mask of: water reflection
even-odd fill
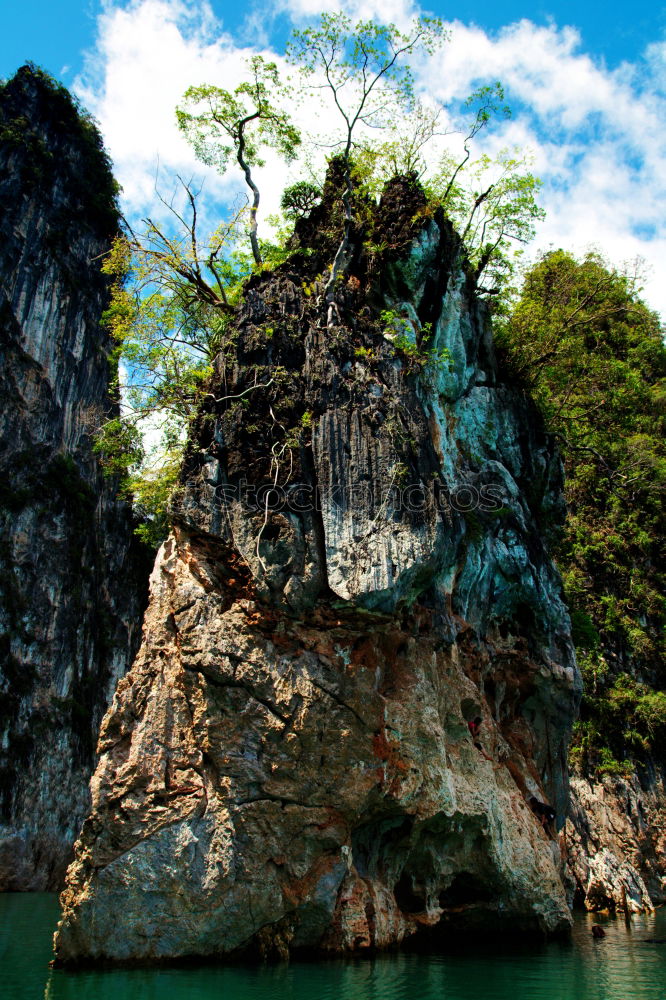
[[[654,941],[666,938],[666,913],[633,919],[629,928],[621,920],[604,922],[607,936],[599,942],[591,936],[592,918],[578,917],[572,942],[555,942],[537,949],[477,946],[473,941],[449,954],[428,956],[399,953],[368,960],[303,963],[265,967],[211,966],[164,969],[68,973],[60,970],[47,972],[51,936],[57,913],[56,897],[42,895],[0,896],[0,994],[10,1000],[171,1000],[399,1000],[480,1000],[620,1000],[664,1000],[666,973],[666,945]]]

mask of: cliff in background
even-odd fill
[[[567,831],[569,866],[575,881],[574,904],[592,911],[600,910],[636,912],[645,912],[666,901],[666,790],[662,770],[655,766],[629,778],[605,775],[598,780],[573,776],[571,783],[572,796]]]
[[[657,729],[649,749],[638,748],[625,738],[622,768],[613,767],[609,774],[595,763],[591,755],[572,752],[571,798],[566,830],[568,866],[575,886],[573,902],[576,907],[592,911],[648,912],[666,901],[666,785],[663,730]],[[605,686],[607,691],[616,677],[629,677],[652,693],[664,690],[663,663],[656,657],[652,663],[615,646],[602,634],[599,653],[611,667]],[[631,704],[626,707],[624,725],[630,737],[635,718]],[[660,634],[663,622],[648,622],[648,627],[658,642],[663,640]],[[603,585],[600,581],[597,592],[603,593]],[[580,650],[582,663],[586,651]]]
[[[432,941],[456,929],[553,933],[569,927],[559,844],[530,811],[529,796],[554,803],[560,828],[568,805],[567,747],[580,693],[567,612],[545,542],[563,517],[561,464],[530,401],[501,381],[493,354],[488,316],[467,274],[457,238],[442,215],[428,213],[418,184],[397,178],[353,236],[346,273],[336,292],[338,323],[325,326],[324,280],[341,234],[340,204],[334,164],[320,206],[297,227],[296,254],[276,271],[254,276],[221,354],[190,444],[174,512],[175,529],[156,560],[141,652],[121,682],[100,732],[100,762],[92,781],[92,804],[69,871],[55,953],[62,964],[241,954],[285,955],[302,949],[337,954],[385,947],[407,939]],[[481,751],[473,745],[467,722],[482,715]]]
[[[568,865],[575,887],[573,901],[575,906],[590,911],[625,911],[631,913],[647,912],[666,902],[666,780],[664,762],[663,724],[656,732],[647,751],[629,743],[634,717],[631,704],[625,708],[625,727],[627,731],[621,768],[614,766],[609,774],[583,754],[572,752],[571,800],[566,832]],[[606,684],[607,690],[618,676],[628,677],[651,692],[664,691],[663,663],[656,657],[656,666],[615,647],[602,635],[600,653],[611,667]],[[648,627],[659,642],[664,640],[661,635],[662,622],[648,622]],[[604,593],[601,582],[597,591]]]
[[[71,856],[72,845],[89,804],[89,785],[99,725],[119,678],[125,673],[138,646],[147,574],[145,559],[133,538],[130,510],[114,496],[117,484],[105,479],[92,449],[91,431],[115,406],[109,396],[109,340],[99,321],[107,302],[107,287],[98,263],[118,225],[114,181],[95,126],[79,114],[68,93],[37,70],[25,66],[0,89],[0,393],[0,727],[0,889],[58,889]]]
[[[589,909],[643,909],[666,900],[666,881],[664,769],[666,762],[666,527],[664,500],[666,485],[666,330],[662,321],[641,299],[636,277],[612,266],[597,250],[579,257],[559,248],[541,255],[525,273],[520,295],[509,314],[495,325],[495,342],[505,367],[536,401],[549,429],[557,438],[564,464],[567,519],[554,552],[563,580],[584,692],[569,754],[572,783],[570,822],[567,830],[568,858],[575,886],[575,902]]]

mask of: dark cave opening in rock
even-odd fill
[[[276,540],[280,537],[281,531],[280,525],[273,523],[269,521],[263,528],[261,537],[263,541],[271,542]]]
[[[443,909],[455,908],[472,904],[489,903],[493,901],[493,894],[487,883],[478,876],[472,873],[463,871],[457,874],[449,886],[439,894],[439,906]]]
[[[388,871],[395,871],[396,862],[403,865],[409,849],[409,837],[413,824],[413,817],[403,816],[389,816],[360,826],[352,833],[352,854],[355,866],[361,877],[384,877]]]
[[[394,895],[399,908],[403,913],[410,914],[423,912],[426,908],[426,902],[424,896],[418,893],[414,885],[412,877],[407,871],[403,871],[398,881],[394,887]]]

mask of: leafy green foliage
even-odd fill
[[[666,622],[663,492],[666,484],[665,411],[666,350],[659,318],[640,301],[637,277],[616,272],[596,253],[579,260],[561,250],[546,254],[527,275],[522,295],[511,317],[499,328],[496,339],[510,372],[530,390],[559,441],[565,464],[569,516],[557,556],[563,577],[586,688],[576,746],[585,747],[588,761],[605,746],[618,758],[649,751],[663,756],[664,742],[658,740],[664,702],[664,629]],[[633,680],[629,674],[649,680],[655,692]]]
[[[666,735],[666,692],[653,690],[630,675],[622,673],[609,680],[608,675],[601,681],[597,663],[593,664],[583,656],[581,662],[586,687],[585,708],[582,719],[575,726],[572,753],[572,761],[576,769],[583,773],[630,775],[635,768],[635,760],[644,758],[648,753],[660,758]]]
[[[157,548],[166,537],[170,526],[170,501],[174,490],[177,486],[182,454],[181,449],[176,445],[167,452],[155,466],[141,469],[138,473],[128,476],[125,482],[126,495],[132,499],[139,523],[135,533],[151,548]]]
[[[451,129],[443,130],[440,120],[444,109],[417,99],[412,95],[409,105],[395,108],[380,140],[370,141],[365,137],[356,156],[357,168],[369,193],[377,196],[386,182],[393,176],[415,174],[422,179],[433,175],[424,150],[435,137],[451,134]],[[463,154],[459,160],[446,156],[436,176],[441,189],[438,194],[440,201],[447,201],[450,191],[454,189],[458,181],[458,176],[465,168],[471,156],[470,144],[482,130],[490,125],[493,119],[510,117],[510,109],[504,102],[504,92],[501,84],[497,82],[477,89],[463,101],[463,113],[472,112],[471,118],[464,127]]]
[[[179,236],[166,234],[149,220],[144,234],[118,237],[103,264],[103,271],[112,278],[111,302],[103,318],[113,337],[116,375],[114,388],[121,402],[121,415],[107,420],[98,431],[95,447],[109,473],[123,476],[123,489],[133,500],[141,522],[137,532],[150,544],[158,544],[166,534],[168,502],[175,480],[194,407],[212,371],[212,362],[223,345],[229,317],[238,298],[248,262],[237,246],[241,238],[236,222],[218,228],[206,241],[198,238],[195,215]],[[147,455],[143,441],[147,434],[153,439],[152,452]]]
[[[441,19],[422,17],[414,19],[409,31],[403,32],[393,24],[384,25],[371,21],[354,22],[344,13],[323,13],[318,26],[294,31],[287,49],[288,60],[297,65],[303,77],[318,89],[320,79],[324,79],[323,90],[329,95],[340,129],[340,138],[332,143],[333,148],[342,148],[343,158],[348,159],[354,146],[355,134],[359,126],[388,127],[398,109],[407,110],[415,103],[414,82],[408,58],[421,51],[432,53],[447,36]]]
[[[261,166],[264,162],[260,154],[263,146],[274,149],[289,161],[294,159],[301,136],[284,111],[272,104],[271,94],[278,94],[282,91],[275,63],[267,63],[258,55],[249,60],[251,79],[240,83],[233,93],[212,85],[201,85],[188,88],[183,98],[184,105],[176,110],[177,121],[201,161],[224,172],[232,157],[238,157],[238,150],[241,145],[244,159],[252,166]]]
[[[457,159],[450,151],[442,155],[433,169],[425,149],[434,137],[449,134],[440,129],[441,110],[416,101],[407,112],[396,112],[382,140],[366,141],[354,155],[354,176],[358,187],[372,197],[377,197],[385,183],[396,174],[417,174],[427,192],[429,213],[440,205],[461,236],[464,248],[475,275],[479,292],[493,295],[495,312],[502,311],[512,292],[519,262],[525,246],[534,238],[537,224],[546,214],[537,201],[542,182],[530,171],[530,157],[516,149],[503,149],[494,158],[484,155],[471,159],[472,144],[481,131],[497,120],[511,116],[500,82],[476,90],[464,101],[464,113],[471,112],[471,118],[463,128],[463,152]]]
[[[308,213],[315,205],[321,197],[321,191],[318,186],[310,182],[301,180],[285,189],[281,198],[281,207],[288,219],[294,220]]]
[[[274,63],[267,63],[258,55],[249,60],[250,79],[240,83],[233,93],[212,85],[191,86],[185,93],[182,106],[176,110],[178,124],[201,161],[224,172],[233,154],[236,158],[252,194],[252,202],[249,215],[250,225],[250,239],[255,262],[261,265],[262,259],[257,233],[257,214],[260,202],[260,193],[252,175],[252,167],[264,165],[260,150],[267,147],[275,150],[289,162],[293,160],[301,140],[300,134],[284,111],[271,102],[271,95],[280,94],[281,88],[277,67]]]
[[[427,186],[430,198],[442,207],[460,234],[478,283],[479,291],[496,295],[509,290],[516,274],[516,267],[525,247],[535,236],[536,224],[545,217],[545,211],[538,205],[537,198],[542,182],[528,170],[529,159],[517,151],[502,150],[494,160],[484,154],[459,171],[449,155],[442,158],[439,171]]]
[[[93,449],[101,458],[104,469],[110,475],[126,476],[132,468],[139,467],[145,456],[141,432],[135,421],[124,420],[120,417],[113,417],[106,421],[98,432]]]
[[[432,329],[430,323],[425,324],[416,332],[408,318],[392,308],[380,311],[380,322],[384,328],[384,335],[391,341],[396,354],[401,357],[406,364],[407,371],[418,376],[424,386],[432,388],[442,367],[449,367],[452,361],[449,350],[443,347],[437,348],[431,346]]]
[[[354,168],[358,184],[369,196],[378,197],[385,183],[393,177],[400,175],[416,175],[420,180],[426,174],[428,167],[424,151],[428,144],[437,137],[448,134],[441,126],[440,121],[444,108],[434,107],[414,98],[407,109],[395,108],[389,127],[383,130],[383,138],[372,140],[366,135],[354,155]]]

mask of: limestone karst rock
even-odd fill
[[[67,93],[37,70],[25,67],[0,89],[0,397],[0,730],[0,889],[59,889],[79,827],[89,807],[89,781],[99,725],[119,677],[127,670],[138,644],[148,571],[133,539],[129,510],[115,498],[116,483],[105,480],[92,450],[91,428],[114,407],[109,395],[109,336],[99,325],[107,300],[107,286],[98,262],[117,226],[113,179],[95,127],[80,116]]]
[[[568,862],[576,887],[574,903],[588,910],[625,910],[631,913],[650,911],[666,900],[666,795],[663,773],[659,767],[653,765],[630,777],[604,775],[597,781],[580,777],[573,777],[569,817],[566,829]]]
[[[146,961],[184,956],[283,955],[296,951],[357,952],[470,927],[557,933],[569,926],[558,844],[527,807],[530,795],[554,804],[561,825],[568,804],[566,750],[580,690],[559,578],[548,555],[547,539],[563,516],[560,460],[530,401],[503,381],[492,348],[488,316],[462,258],[458,239],[442,215],[430,213],[414,179],[398,178],[388,185],[378,207],[361,206],[343,279],[336,290],[337,323],[327,327],[323,285],[341,232],[334,162],[320,206],[297,226],[293,257],[274,271],[254,276],[220,354],[190,442],[174,513],[174,530],[156,560],[141,652],[119,686],[102,726],[90,814],[84,824],[62,898],[63,914],[56,937],[57,962]],[[474,747],[467,722],[482,715],[481,750]]]

